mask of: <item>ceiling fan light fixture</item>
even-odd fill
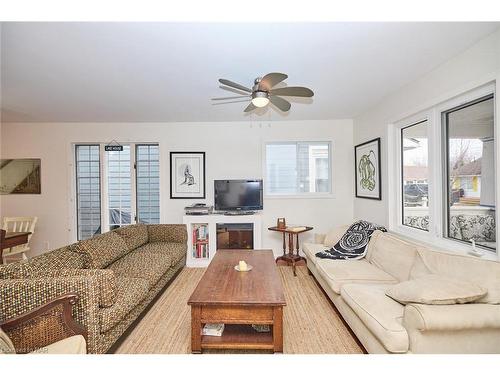
[[[269,104],[269,95],[267,92],[259,91],[255,91],[252,95],[252,104],[256,107],[264,107]]]

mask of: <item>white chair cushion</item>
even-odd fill
[[[358,283],[375,283],[394,284],[398,282],[395,278],[363,259],[359,260],[340,260],[322,259],[318,258],[316,264],[317,267],[320,273],[335,293],[340,294],[340,290],[343,284]]]
[[[347,284],[342,286],[341,291],[341,295],[344,300],[354,311],[360,319],[371,332],[389,352],[396,353],[406,353],[409,348],[409,340],[407,332],[402,323],[404,310],[404,306],[385,295],[386,289],[392,285],[353,284]]]
[[[56,342],[45,347],[38,349],[30,354],[86,354],[86,341],[82,335],[75,335],[62,340]]]

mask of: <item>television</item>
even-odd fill
[[[248,211],[263,210],[263,180],[214,180],[214,190],[215,210],[220,211]]]

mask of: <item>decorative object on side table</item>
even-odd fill
[[[296,263],[303,261],[305,263],[307,262],[306,258],[299,255],[299,234],[305,232],[309,231],[313,229],[313,227],[303,226],[290,226],[282,228],[276,227],[269,227],[268,230],[282,232],[283,236],[283,255],[277,258],[276,263],[283,261],[287,263],[287,265],[291,263],[293,270],[294,276],[296,276]],[[287,251],[287,245],[286,236],[288,233],[288,254]],[[295,245],[296,255],[294,252],[294,241]],[[295,235],[295,241],[293,240]]]
[[[170,199],[205,199],[205,152],[170,152]]]
[[[359,198],[363,198],[381,200],[381,170],[380,147],[380,137],[372,140],[355,146],[355,196]]]
[[[282,229],[286,228],[286,222],[285,218],[278,218],[277,221],[277,228]]]
[[[0,195],[15,194],[41,194],[41,159],[0,159]]]

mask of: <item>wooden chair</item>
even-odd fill
[[[51,354],[86,354],[86,346],[87,332],[86,328],[74,320],[72,314],[72,308],[78,300],[78,295],[74,293],[67,293],[51,300],[32,310],[8,320],[0,323],[0,353],[13,353],[22,354],[26,353]]]
[[[36,217],[4,217],[3,222],[2,229],[8,232],[32,232],[28,237],[28,243],[14,247],[9,249],[5,249],[3,253],[4,261],[7,256],[11,256],[17,254],[22,254],[22,259],[27,260],[26,252],[30,250],[29,244],[35,228],[38,218]]]

